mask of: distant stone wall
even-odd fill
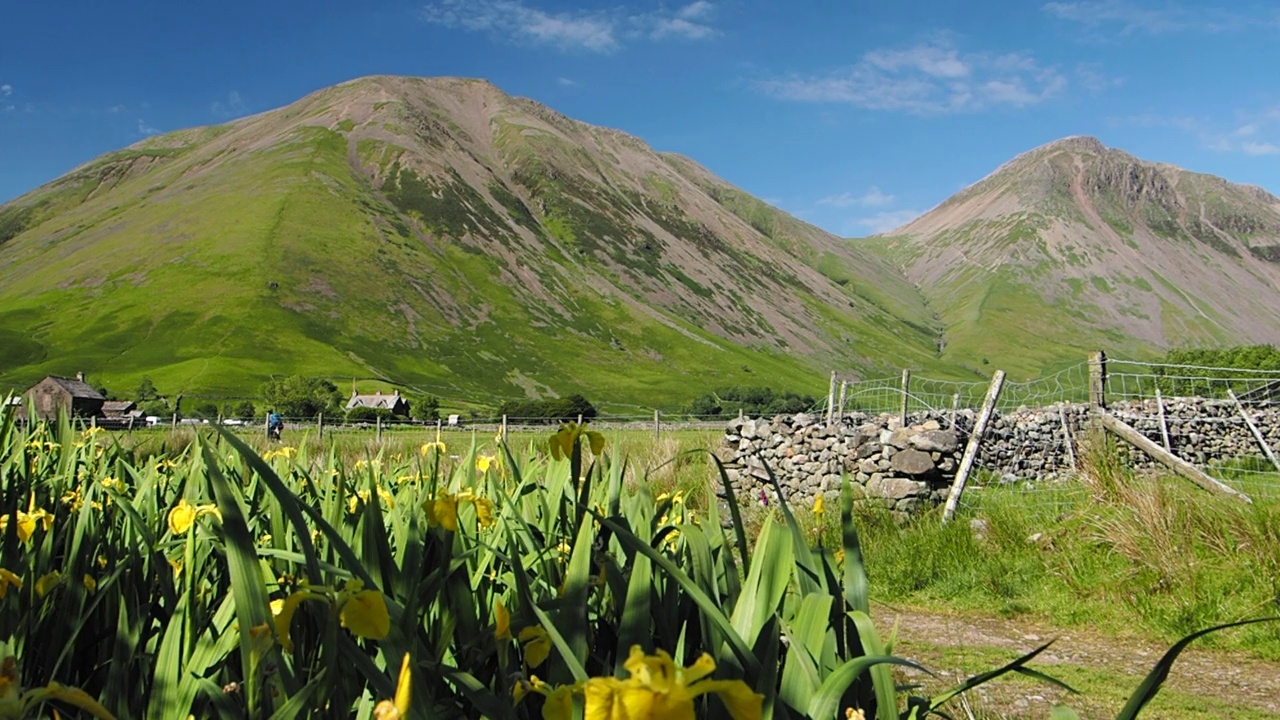
[[[876,503],[902,516],[946,500],[976,415],[972,410],[963,410],[954,415],[931,416],[911,415],[905,428],[896,416],[852,414],[829,426],[821,416],[808,414],[782,415],[769,419],[736,418],[727,425],[722,456],[739,502],[773,501],[775,494],[768,472],[773,471],[789,504],[810,507],[819,493],[832,503],[838,498],[842,473],[849,473],[856,499]],[[1025,408],[992,416],[975,465],[1007,482],[1061,477],[1073,471],[1067,447],[1068,432],[1074,445],[1087,430],[1088,408],[1085,404],[1062,404],[1044,408]],[[1166,399],[1165,415],[1172,451],[1185,460],[1200,465],[1263,454],[1233,402],[1194,398]],[[1158,408],[1154,400],[1113,403],[1108,410],[1159,444],[1163,443]],[[1280,451],[1280,404],[1267,403],[1247,407],[1273,449]],[[1128,453],[1135,468],[1155,468],[1157,463],[1135,448]]]

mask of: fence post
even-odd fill
[[[382,434],[382,419],[380,415],[375,417],[376,423],[376,442],[381,444]]]
[[[1089,354],[1089,402],[1091,411],[1097,412],[1106,408],[1105,386],[1106,380],[1106,357],[1104,351],[1098,350]]]
[[[501,436],[505,442],[507,437],[508,427],[508,416],[504,413],[501,419]]]
[[[835,409],[836,396],[835,398],[837,373],[833,370],[830,375],[829,391],[827,405],[827,416],[826,421],[829,426],[832,423]]]
[[[171,430],[176,431],[176,428],[178,420],[178,416],[175,411],[172,416]]]
[[[1064,438],[1064,444],[1069,464],[1072,470],[1076,470],[1078,466],[1074,451],[1072,435],[1070,431],[1070,427],[1065,414],[1065,407],[1060,405],[1059,408],[1059,416]]]
[[[967,478],[976,460],[981,440],[994,409],[1005,378],[1005,371],[997,370],[993,377],[974,427],[969,439],[945,506],[942,522],[947,524],[953,516],[967,482]]]
[[[845,414],[845,409],[848,381],[843,379],[840,384],[837,420],[843,422]]]
[[[317,416],[317,438],[322,445],[323,441],[323,433],[324,429],[323,416],[323,412],[319,412]]]
[[[1235,403],[1241,415],[1255,439],[1264,452],[1267,458],[1278,471],[1280,471],[1280,463],[1258,427],[1248,415],[1244,406],[1235,394],[1233,390],[1228,389],[1228,395]]]
[[[1164,449],[1115,416],[1102,411],[1097,416],[1103,427],[1172,470],[1195,483],[1205,490],[1222,495],[1230,496],[1248,503],[1253,503],[1249,496],[1213,478],[1196,467]]]
[[[901,427],[907,427],[907,421],[908,398],[910,382],[910,370],[904,368],[902,372],[901,387],[901,399],[899,415]]]
[[[950,423],[950,428],[955,430],[960,400],[960,393],[953,393]]]
[[[654,422],[655,440],[660,439],[660,411],[656,409],[654,411]]]
[[[264,415],[264,437],[269,440],[270,438],[270,411]]]
[[[1155,391],[1158,408],[1158,414],[1163,444],[1166,451],[1171,451],[1171,445],[1166,418],[1165,409],[1160,388],[1156,387]]]

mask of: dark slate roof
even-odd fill
[[[348,410],[358,407],[363,407],[393,409],[401,402],[406,402],[402,396],[394,394],[358,394],[350,397],[346,406]]]
[[[105,412],[114,412],[123,413],[135,409],[135,403],[129,400],[117,401],[108,401],[104,402],[102,410]]]
[[[106,401],[105,398],[96,390],[85,382],[76,379],[50,375],[48,378],[59,385],[69,393],[72,397]]]

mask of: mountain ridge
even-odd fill
[[[487,81],[374,75],[316,91],[290,105],[221,125],[175,131],[105,155],[0,208],[0,301],[0,336],[21,342],[4,357],[0,383],[78,363],[118,384],[147,373],[186,390],[222,389],[284,371],[383,377],[479,396],[557,394],[579,387],[638,401],[648,389],[673,397],[709,381],[732,384],[764,371],[773,383],[808,388],[836,364],[863,370],[892,355],[929,363],[933,333],[914,288],[885,261],[746,195],[683,156],[658,153],[630,134],[583,124],[531,100],[508,97]],[[617,380],[585,379],[555,357],[596,362]]]

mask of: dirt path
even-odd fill
[[[1057,628],[1031,620],[941,613],[917,608],[874,607],[875,622],[885,635],[898,621],[898,641],[893,654],[915,660],[939,674],[937,678],[910,671],[899,674],[904,681],[921,684],[929,694],[948,688],[966,676],[993,669],[1054,638],[1056,642],[1032,663],[1032,667],[1064,680],[1082,692],[1074,696],[1054,686],[1024,678],[997,681],[972,693],[967,703],[977,718],[1048,718],[1052,703],[1063,703],[1078,711],[1082,718],[1113,718],[1169,645],[1138,637],[1114,637],[1083,627]],[[1280,718],[1280,663],[1255,659],[1238,652],[1199,648],[1194,644],[1180,655],[1158,697],[1143,711],[1142,720],[1166,718]],[[966,717],[961,705],[951,705],[954,717]]]

